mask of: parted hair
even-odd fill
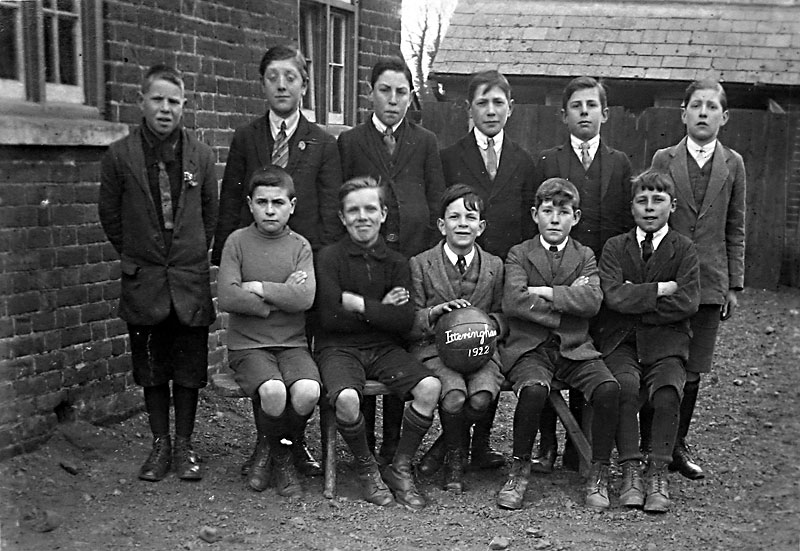
[[[483,220],[484,204],[483,199],[477,194],[473,188],[465,184],[458,183],[446,188],[443,193],[440,202],[440,206],[439,217],[444,219],[447,208],[450,204],[459,199],[463,199],[465,208],[471,211],[476,211]]]
[[[584,76],[580,76],[570,81],[564,89],[562,96],[562,109],[566,111],[569,100],[575,92],[579,90],[597,88],[600,101],[603,109],[607,108],[607,93],[603,84],[592,77]]]
[[[655,170],[651,168],[643,172],[634,178],[631,183],[631,198],[633,199],[639,191],[647,190],[667,193],[671,198],[675,198],[675,188],[674,183],[669,175],[663,172]]]
[[[270,48],[266,51],[262,58],[259,66],[259,70],[262,81],[267,68],[270,63],[274,61],[290,59],[294,62],[305,84],[309,79],[307,64],[304,56],[297,50],[289,46],[279,45]]]
[[[338,195],[340,209],[343,208],[345,198],[352,192],[363,189],[377,189],[381,207],[385,207],[385,201],[384,196],[385,192],[382,185],[374,178],[370,176],[362,176],[352,178],[343,183],[339,190]]]
[[[570,205],[575,209],[580,208],[580,195],[576,187],[568,180],[561,178],[549,178],[542,183],[537,190],[535,198],[535,208],[538,208],[543,203],[550,200],[554,206],[565,206]]]

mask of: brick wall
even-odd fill
[[[57,421],[75,416],[93,422],[105,422],[129,415],[142,407],[141,393],[130,380],[127,327],[116,315],[119,286],[119,261],[98,223],[96,204],[99,182],[99,162],[105,147],[0,146],[0,355],[0,459],[32,449],[48,437]],[[298,3],[285,0],[234,1],[108,0],[104,2],[106,104],[104,116],[108,121],[137,124],[141,117],[136,101],[140,79],[148,66],[161,62],[176,66],[185,74],[188,102],[184,124],[215,149],[220,178],[234,129],[264,112],[257,66],[266,47],[277,42],[296,43]],[[377,56],[399,52],[400,0],[361,0],[362,53],[359,57],[359,108],[368,108],[363,85]],[[210,335],[209,368],[218,369],[225,360],[223,337],[225,316],[219,316]]]

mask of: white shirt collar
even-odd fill
[[[373,124],[378,131],[382,134],[386,131],[387,126],[381,122],[375,113],[373,112],[371,119]],[[393,133],[396,133],[398,128],[402,123],[404,119],[401,119],[399,122],[392,126]]]
[[[717,141],[716,139],[705,145],[701,146],[694,141],[690,136],[687,136],[687,141],[686,143],[688,152],[695,160],[702,169],[703,165],[710,159],[716,149]],[[699,153],[702,149],[703,153]]]
[[[286,122],[286,132],[287,138],[290,138],[294,133],[298,127],[300,115],[300,111],[298,110],[288,117],[284,119],[276,114],[271,109],[268,116],[270,125],[270,129],[273,139],[276,139],[280,130],[281,122]]]
[[[669,230],[668,224],[665,225],[657,231],[653,233],[653,250],[655,251],[658,247],[663,239],[667,234]],[[636,238],[641,250],[642,242],[644,241],[646,234],[642,229],[637,226],[636,231]]]
[[[478,147],[482,152],[488,149],[488,136],[487,136],[475,127],[473,131]],[[498,155],[502,149],[504,138],[504,131],[502,128],[499,133],[493,137],[495,150]]]
[[[455,252],[454,253],[446,242],[444,244],[444,251],[451,264],[455,266],[457,264],[458,256]],[[475,255],[476,248],[473,246],[472,250],[464,256],[466,262],[467,268],[470,266]]]
[[[568,235],[562,242],[556,245],[558,252],[563,251],[569,239]],[[539,236],[541,245],[548,251],[552,245],[545,240],[541,234]]]
[[[589,148],[588,152],[591,159],[593,160],[596,154],[599,147],[600,140],[600,136],[599,134],[589,140],[588,139]],[[573,135],[570,135],[570,139],[571,145],[574,151],[580,160],[581,154],[581,145],[583,141]]]

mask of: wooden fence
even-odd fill
[[[785,253],[787,196],[791,135],[790,116],[752,110],[731,110],[729,122],[721,131],[720,140],[743,156],[747,172],[746,286],[776,289],[781,278],[781,261],[794,259],[794,255]],[[628,153],[635,173],[648,167],[656,150],[677,143],[686,133],[677,108],[650,108],[637,115],[619,107],[612,107],[602,131],[603,139],[615,148]],[[563,143],[568,136],[558,108],[554,106],[516,105],[506,129],[512,139],[533,155],[544,149]],[[449,146],[466,133],[469,127],[468,115],[464,108],[448,102],[432,103],[427,102],[423,104],[422,125],[437,134],[441,148]],[[795,261],[795,271],[800,264]]]

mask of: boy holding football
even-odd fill
[[[500,258],[483,250],[475,241],[485,230],[484,201],[469,185],[457,184],[446,189],[442,197],[437,226],[444,240],[430,249],[411,258],[410,263],[415,316],[411,336],[412,341],[411,350],[419,360],[438,377],[442,384],[439,411],[446,449],[445,464],[445,489],[459,492],[463,490],[463,475],[468,436],[471,425],[480,418],[498,395],[503,379],[500,369],[499,354],[495,351],[476,371],[467,374],[460,372],[461,366],[446,365],[439,356],[434,342],[437,322],[444,314],[457,309],[473,306],[490,315],[496,333],[501,336],[504,325],[500,314],[503,288],[503,264]]]

